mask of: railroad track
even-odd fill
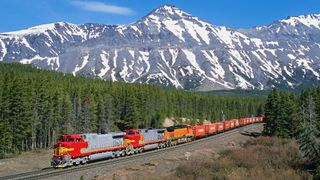
[[[94,162],[88,164],[77,166],[70,167],[65,169],[56,169],[50,168],[42,170],[34,171],[6,176],[0,177],[0,180],[6,180],[10,179],[14,180],[23,179],[43,179],[51,177],[59,176],[67,174],[96,168],[113,166],[119,164],[123,164],[131,162],[138,159],[154,156],[165,153],[168,151],[177,150],[187,147],[193,147],[197,145],[202,142],[209,140],[218,139],[228,137],[241,132],[241,131],[254,129],[256,124],[252,124],[254,125],[250,125],[238,128],[222,133],[204,138],[194,141],[188,143],[180,144],[176,146],[168,147],[163,149],[159,149],[142,153],[124,157],[102,161]]]

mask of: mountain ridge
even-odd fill
[[[108,80],[132,83],[145,83],[173,87],[181,89],[204,91],[224,89],[269,89],[273,87],[295,88],[302,85],[314,86],[318,84],[320,77],[320,50],[320,15],[303,15],[276,21],[269,25],[238,30],[222,26],[217,26],[202,20],[173,6],[165,5],[154,10],[142,18],[127,25],[108,25],[93,23],[88,23],[79,25],[63,22],[37,26],[20,31],[0,33],[0,61],[7,62],[17,62],[34,65],[41,68],[50,69],[76,75],[84,75],[97,77]]]

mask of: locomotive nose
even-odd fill
[[[69,147],[69,144],[63,142],[59,142],[55,144],[54,149],[54,155],[57,156],[61,156],[65,155],[69,152],[74,150],[74,148]]]

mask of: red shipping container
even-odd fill
[[[217,132],[217,125],[214,123],[209,124],[205,125],[207,135],[208,134],[212,134]]]
[[[235,126],[235,120],[233,119],[234,120],[229,120],[230,124],[230,128],[233,129]]]
[[[193,132],[195,137],[199,137],[204,136],[206,135],[205,126],[201,125],[197,125],[199,126],[193,126]]]
[[[224,130],[229,130],[231,127],[231,122],[229,121],[225,121],[223,122],[224,126]]]
[[[239,119],[236,119],[235,122],[235,127],[239,127],[240,125]]]
[[[219,123],[215,123],[217,128],[217,130],[218,132],[223,131],[224,131],[224,123],[222,122],[217,122]]]
[[[245,125],[249,124],[249,118],[245,118]]]
[[[244,126],[246,122],[246,119],[244,118],[240,118],[239,121],[240,126]]]
[[[257,117],[256,117],[258,122],[263,122],[264,116],[259,116]]]

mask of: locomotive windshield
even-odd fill
[[[68,137],[60,136],[58,140],[60,142],[74,142],[74,138],[70,137],[71,136]]]
[[[64,140],[63,136],[60,136],[58,140],[58,142],[64,142]]]
[[[74,142],[74,139],[71,137],[67,137],[66,140],[66,142]]]

